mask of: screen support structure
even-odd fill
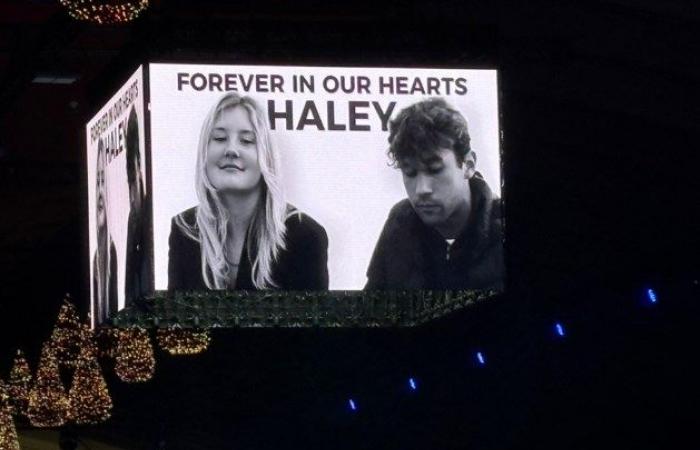
[[[381,291],[369,293],[354,291],[318,292],[256,292],[234,291],[177,293],[173,296],[165,293],[143,299],[138,303],[119,312],[112,322],[114,327],[199,328],[346,328],[413,327],[476,304],[495,296],[499,292],[487,290],[470,290],[466,291]]]

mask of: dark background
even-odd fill
[[[119,383],[107,363],[105,370],[115,407],[111,421],[79,432],[132,449],[150,449],[163,439],[167,448],[380,448],[461,449],[622,447],[643,449],[672,448],[695,439],[697,395],[696,354],[700,266],[699,167],[700,8],[692,1],[671,2],[603,0],[570,5],[544,0],[493,3],[390,1],[153,1],[143,16],[129,25],[99,26],[72,21],[54,0],[11,0],[0,3],[0,153],[0,378],[7,375],[15,349],[23,347],[35,369],[41,342],[49,336],[64,293],[71,292],[83,314],[87,308],[86,195],[84,191],[84,125],[141,61],[159,61],[338,65],[495,67],[500,68],[509,285],[507,295],[412,330],[217,330],[210,351],[198,357],[172,358],[159,353],[156,379],[142,386]],[[32,83],[35,75],[77,75],[77,82],[63,86]],[[652,307],[642,293],[651,286],[656,288],[660,301]],[[556,320],[566,325],[567,338],[558,340],[552,328]],[[475,350],[485,351],[487,367],[475,365]],[[409,392],[407,377],[416,376],[420,389]],[[352,414],[346,405],[351,396],[360,408]]]

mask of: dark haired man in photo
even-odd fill
[[[150,231],[150,216],[148,212],[148,200],[141,168],[141,158],[139,138],[139,127],[135,109],[132,108],[128,117],[126,139],[126,164],[130,203],[130,210],[128,219],[125,278],[125,303],[128,307],[134,300],[153,291],[149,246],[151,241],[148,235]]]
[[[502,289],[504,274],[501,205],[475,167],[477,155],[472,151],[466,120],[459,112],[440,98],[432,98],[414,104],[402,110],[390,124],[389,148],[388,153],[394,165],[401,170],[408,198],[401,201],[392,208],[375,248],[367,273],[368,279],[366,289],[424,289],[447,290],[478,289]]]

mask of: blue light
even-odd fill
[[[650,288],[651,289],[647,289],[647,297],[650,303],[656,303],[657,301],[657,299],[656,294],[654,290]]]
[[[476,358],[480,365],[485,365],[485,357],[483,353],[479,351],[479,352],[476,353]]]
[[[409,381],[409,385],[412,390],[417,390],[417,384],[414,378],[410,377],[408,381]]]
[[[557,333],[560,337],[564,337],[565,335],[565,331],[563,326],[561,323],[557,322],[555,325],[555,328]]]
[[[349,399],[348,404],[349,402],[349,406],[352,411],[357,411],[357,407],[353,399]]]

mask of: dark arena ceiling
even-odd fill
[[[0,378],[6,378],[15,349],[22,346],[35,369],[41,342],[48,337],[64,293],[70,292],[84,315],[88,304],[84,125],[138,64],[147,61],[211,62],[310,65],[486,67],[500,69],[508,292],[497,300],[414,330],[218,330],[211,350],[197,358],[175,359],[159,355],[156,379],[143,386],[123,385],[105,368],[115,406],[111,421],[78,433],[125,449],[312,448],[452,449],[473,448],[675,448],[666,441],[693,437],[691,420],[680,412],[692,405],[697,377],[688,360],[700,317],[690,298],[697,300],[700,269],[699,167],[700,115],[700,7],[695,1],[605,0],[567,4],[553,0],[477,2],[263,0],[217,1],[156,0],[131,24],[104,26],[75,22],[55,0],[4,0],[0,5],[0,194],[4,205],[0,227]],[[635,292],[651,282],[664,288],[669,304],[651,316],[635,308]],[[537,330],[555,316],[579,326],[578,337],[561,346]],[[487,346],[496,357],[489,370],[478,372],[465,363],[474,348]],[[406,400],[403,384],[411,373],[420,373],[424,387],[416,399]],[[344,404],[351,395],[364,399],[360,414],[349,414]],[[40,79],[67,80],[65,84],[47,83]]]

